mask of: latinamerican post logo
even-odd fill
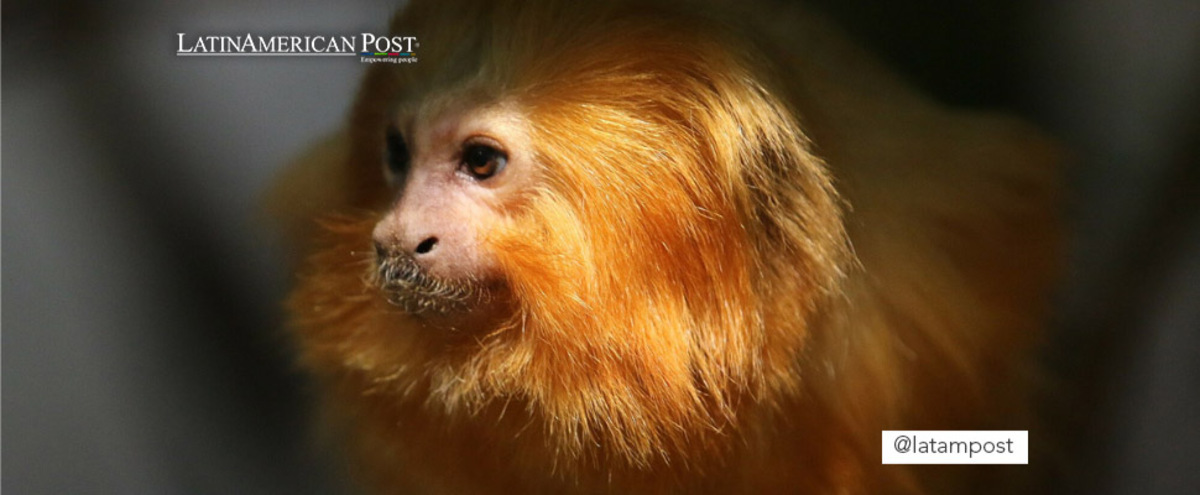
[[[278,35],[262,36],[249,33],[235,36],[221,35],[204,35],[190,36],[186,33],[177,33],[177,47],[176,56],[358,56],[363,63],[414,63],[418,61],[416,51],[421,45],[415,36],[380,36],[370,33],[362,33],[355,36],[333,35]]]

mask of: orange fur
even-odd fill
[[[819,21],[801,12],[778,12],[731,26],[708,17],[708,6],[682,8],[672,2],[460,2],[416,2],[395,18],[392,29],[421,38],[419,64],[370,68],[346,132],[299,164],[275,194],[292,235],[312,256],[290,301],[303,364],[321,383],[325,408],[352,435],[358,476],[381,493],[539,493],[581,492],[846,493],[912,492],[956,486],[959,471],[925,473],[879,464],[878,438],[882,429],[1028,428],[1020,414],[1024,360],[1038,329],[1057,245],[1053,207],[1056,151],[1033,132],[1005,118],[946,111],[907,89]],[[454,97],[515,106],[527,118],[541,171],[537,188],[526,192],[486,236],[511,288],[511,317],[493,328],[433,331],[408,318],[365,281],[373,263],[370,232],[389,196],[379,174],[381,128],[397,102],[429,102]],[[325,218],[321,234],[307,226],[313,217]]]

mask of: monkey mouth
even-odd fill
[[[459,280],[440,278],[428,273],[411,255],[402,252],[388,251],[379,251],[377,259],[377,265],[372,275],[372,283],[380,288],[389,302],[410,314],[450,315],[466,312],[475,306],[488,300],[488,292],[484,286],[473,279]]]

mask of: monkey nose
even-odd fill
[[[418,257],[430,254],[436,247],[439,239],[435,236],[431,236],[418,243],[415,247],[411,248],[410,254]],[[395,254],[395,250],[400,246],[391,245],[387,242],[377,240],[372,243],[377,259],[384,259]]]
[[[438,242],[438,238],[432,236],[427,238],[422,241],[416,246],[414,250],[414,254],[419,256],[427,254],[434,250]]]

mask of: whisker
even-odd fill
[[[426,272],[411,255],[402,252],[388,251],[378,256],[377,263],[368,275],[368,281],[382,289],[390,303],[397,306],[410,313],[429,313],[448,314],[466,311],[472,305],[489,299],[488,291],[473,277],[462,279],[447,279],[436,277]]]

